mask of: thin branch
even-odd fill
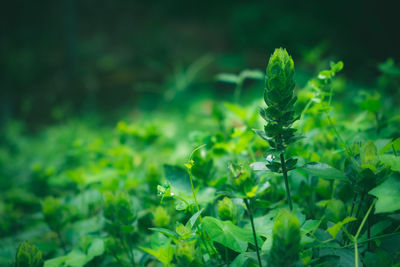
[[[244,202],[246,206],[251,223],[253,235],[256,248],[256,250],[259,266],[262,267],[261,257],[260,256],[258,244],[257,240],[256,231],[255,229],[253,217],[252,210],[249,203],[247,198],[244,198]]]

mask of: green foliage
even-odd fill
[[[376,205],[375,212],[378,213],[388,212],[392,212],[396,211],[400,209],[400,180],[398,176],[392,176],[384,182],[369,192],[371,194],[378,198]]]
[[[330,63],[319,58],[327,48],[317,48],[322,50],[305,61],[300,57],[294,74],[293,60],[284,49],[277,49],[270,58],[267,68],[264,100],[265,106],[261,108],[260,81],[264,76],[261,70],[245,70],[236,75],[217,75],[217,80],[236,85],[237,102],[229,102],[230,89],[214,98],[209,95],[202,96],[192,82],[208,60],[193,63],[190,68],[179,71],[166,86],[168,93],[140,100],[154,102],[159,98],[166,103],[148,111],[140,105],[118,121],[88,115],[43,128],[33,135],[27,133],[23,123],[9,121],[0,135],[0,266],[70,266],[252,266],[395,266],[400,263],[399,195],[400,137],[396,100],[389,86],[398,84],[397,65],[389,60],[380,67],[382,75],[372,90],[366,85],[350,79],[352,73],[349,66],[347,79],[338,75],[343,67],[343,62]],[[315,78],[303,70],[313,69],[309,62],[316,64]],[[21,240],[31,240],[37,247],[27,242],[20,244]],[[206,78],[201,86],[209,86]],[[305,137],[300,139],[296,129]]]

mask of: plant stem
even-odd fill
[[[229,248],[225,247],[225,261],[227,266],[229,266],[228,250],[228,249]]]
[[[352,204],[350,213],[350,217],[354,216],[353,215],[353,213],[357,197],[357,193],[354,193]]]
[[[128,253],[128,255],[130,259],[132,266],[136,266],[134,255],[132,251],[132,248],[130,243],[127,239],[127,237],[122,234],[122,232],[120,233],[121,237],[121,240],[123,245],[127,251]]]
[[[331,119],[329,115],[327,113],[327,116],[329,123],[333,129],[335,133],[335,134],[344,147],[347,153],[351,158],[354,154],[352,150],[344,141],[337,130]]]
[[[369,239],[361,240],[363,241],[358,242],[358,244],[366,243],[377,239],[380,239],[393,236],[398,235],[400,235],[400,232],[393,232],[395,233],[385,234],[373,237]],[[348,248],[354,246],[354,244],[350,244],[348,245],[341,247],[343,248]]]
[[[376,201],[376,199],[374,199],[372,203],[362,221],[359,227],[355,236],[354,237],[355,261],[355,267],[359,267],[359,261],[358,244],[358,240],[357,242],[358,236],[359,236],[364,225]]]
[[[193,182],[192,174],[190,169],[189,168],[188,172],[190,180],[192,191],[193,197],[196,205],[197,211],[198,212],[200,211],[198,202],[197,201],[196,195]],[[201,215],[199,215],[200,223],[201,221]]]
[[[234,92],[234,101],[237,105],[239,102],[239,101],[242,89],[243,82],[241,81],[239,81],[236,86]]]
[[[288,201],[290,210],[291,212],[293,209],[292,202],[290,194],[289,182],[288,181],[287,171],[285,163],[284,154],[282,153],[281,152],[280,157],[282,170],[284,178],[286,190],[287,196]]]
[[[353,215],[354,210],[358,194],[356,193],[358,192],[355,192],[353,198],[351,209],[349,217],[352,217]],[[345,242],[345,244],[349,244],[347,243],[351,241],[348,238]],[[350,225],[346,225],[345,228],[346,229],[350,228],[351,224]],[[351,232],[351,229],[350,230]]]
[[[56,231],[56,233],[62,248],[65,254],[66,253],[68,252],[66,246],[66,244],[63,239],[61,235],[60,231]]]
[[[256,248],[257,255],[259,266],[262,267],[262,265],[259,250],[256,233],[253,217],[252,210],[247,198],[244,198],[244,201],[250,218],[252,229],[254,240]]]

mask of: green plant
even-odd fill
[[[182,90],[164,106],[148,111],[140,107],[112,127],[99,118],[90,116],[72,119],[60,125],[46,127],[34,135],[26,134],[22,123],[10,122],[0,134],[0,239],[0,266],[24,265],[44,262],[44,267],[123,266],[245,266],[397,266],[400,261],[400,229],[399,225],[400,199],[400,142],[395,99],[379,86],[371,90],[350,76],[338,75],[343,66],[342,62],[332,63],[318,59],[323,53],[315,54],[312,62],[323,69],[314,76],[305,71],[301,57],[296,65],[296,80],[298,87],[294,89],[294,70],[291,58],[284,49],[276,49],[268,64],[264,102],[268,105],[260,110],[259,83],[247,87],[246,79],[261,79],[262,71],[244,71],[237,75],[219,75],[220,80],[236,84],[242,97],[237,103],[221,102],[222,94],[210,100],[211,92],[203,98],[197,97],[201,90],[190,91]],[[397,66],[388,61],[384,77],[386,86],[397,85]],[[253,129],[265,124],[263,131],[255,131],[263,138],[256,138]],[[294,127],[306,137],[298,141]],[[19,246],[20,240],[31,240],[37,247],[25,242]],[[185,102],[178,100],[190,93]]]
[[[268,107],[260,109],[260,115],[267,123],[264,127],[264,131],[256,130],[257,134],[269,143],[271,148],[266,151],[267,163],[266,165],[271,171],[283,174],[289,207],[291,211],[293,208],[290,191],[288,177],[288,171],[293,170],[296,165],[297,159],[289,157],[285,157],[285,150],[290,144],[296,141],[300,137],[295,135],[296,129],[292,128],[292,124],[300,118],[295,116],[294,105],[297,98],[294,94],[295,83],[294,78],[294,62],[285,49],[280,48],[275,50],[269,60],[266,72],[266,82],[264,94],[264,100]]]

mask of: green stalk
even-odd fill
[[[259,249],[258,245],[256,232],[254,224],[253,213],[252,215],[252,210],[249,203],[247,198],[244,198],[244,202],[246,206],[250,218],[252,229],[253,235],[256,248],[257,257],[258,261],[260,267],[262,267],[261,257],[260,256]]]
[[[385,234],[377,236],[367,239],[363,240],[357,243],[360,244],[361,244],[369,242],[374,240],[381,239],[388,237],[399,235],[400,235],[400,232],[392,232],[394,233]],[[354,246],[354,244],[348,244],[350,245],[346,245],[341,248],[348,248]],[[333,247],[331,248],[335,248],[337,247]]]
[[[69,251],[67,251],[67,247],[65,242],[61,235],[60,231],[58,230],[54,232],[56,232],[56,233],[62,248],[65,254],[66,253]]]
[[[288,202],[290,210],[291,212],[293,209],[292,202],[290,192],[289,184],[288,180],[287,171],[285,163],[284,154],[282,153],[281,152],[280,157],[282,170],[284,178],[286,191]]]
[[[191,169],[194,163],[192,160],[193,153],[205,146],[207,145],[205,144],[204,144],[198,147],[193,150],[189,157],[189,163],[184,165],[187,167],[187,168],[191,186],[193,198],[194,198],[195,203],[197,211],[198,213],[200,210],[199,205],[197,199],[195,191]],[[206,235],[202,227],[200,227],[200,237],[206,249],[208,254],[211,256],[211,252],[209,250],[207,243]],[[211,248],[214,252],[214,255],[217,255],[218,253],[212,245],[211,244]],[[202,217],[200,213],[199,217],[200,225],[202,221]]]
[[[198,202],[197,201],[196,195],[193,182],[191,170],[189,168],[188,172],[190,180],[192,191],[193,196],[197,210],[198,213],[200,211]],[[199,216],[200,221],[201,223],[201,213]]]
[[[358,244],[358,240],[357,240],[366,221],[376,201],[376,199],[374,199],[374,200],[369,208],[360,225],[355,236],[354,237],[354,242],[355,260],[355,267],[359,267],[359,259]]]

